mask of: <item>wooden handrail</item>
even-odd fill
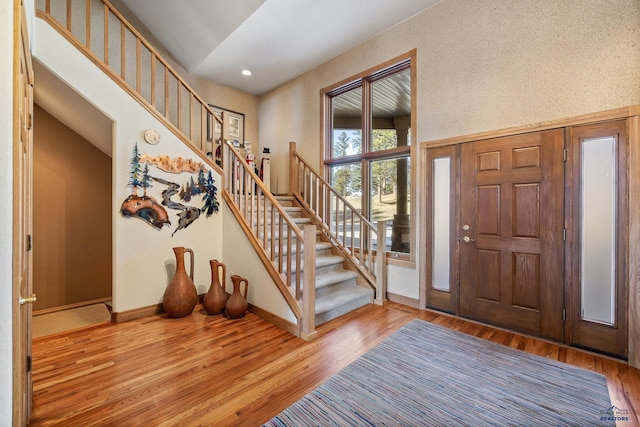
[[[179,138],[202,152],[207,153],[207,143],[213,144],[214,120],[222,126],[221,140],[228,137],[228,126],[157,51],[107,0],[101,0],[103,8],[96,8],[92,0],[85,0],[84,7],[79,7],[80,1],[53,2],[49,0],[45,0],[43,9],[37,9],[36,16],[46,21],[163,123]],[[131,77],[132,84],[128,82],[126,72],[128,64],[135,64],[135,78]],[[127,49],[127,38],[130,34],[136,46],[131,53]],[[100,44],[90,37],[100,33],[104,39]],[[188,105],[188,120],[184,119],[183,103]],[[113,43],[110,37],[114,34],[119,34],[119,43]],[[111,32],[113,16],[117,21],[115,32]],[[110,58],[119,57],[120,64],[111,64]],[[143,55],[148,55],[148,64],[144,63]],[[78,29],[72,26],[72,22],[80,24]],[[61,23],[55,16],[64,16]],[[84,34],[84,43],[77,35]],[[148,88],[143,87],[143,82],[148,82]],[[162,77],[157,76],[159,70]],[[218,167],[213,166],[221,173]]]
[[[225,140],[222,147],[222,164],[225,177],[223,191],[223,196],[237,218],[275,283],[299,322],[300,334],[303,338],[309,339],[315,336],[315,313],[312,308],[315,304],[315,243],[316,239],[315,226],[305,227],[304,231],[294,222],[240,153],[239,147],[235,147],[229,140]]]
[[[385,268],[386,245],[383,229],[379,220],[377,227],[366,218],[350,203],[343,197],[307,162],[296,152],[296,143],[291,141],[289,152],[289,179],[290,191],[298,200],[315,218],[324,233],[337,248],[362,274],[376,291],[376,301],[384,299],[386,291],[384,279],[386,275]],[[374,248],[374,240],[379,244]]]
[[[308,170],[314,174],[314,179],[317,179],[321,185],[331,188],[331,191],[340,198],[343,203],[349,208],[347,209],[353,210],[356,216],[358,216],[360,221],[367,223],[368,226],[374,229],[377,227],[372,223],[364,216],[349,202],[343,197],[338,194],[328,181],[327,181],[315,171],[311,165],[295,151],[296,142],[290,142],[290,149],[293,143],[293,150],[292,152],[296,162],[304,165],[304,169]],[[298,169],[293,167],[294,172]]]
[[[47,22],[158,119],[180,139],[189,145],[212,165],[223,177],[223,196],[256,250],[298,322],[298,335],[306,339],[315,338],[315,226],[306,227],[304,232],[295,224],[270,192],[228,140],[228,122],[223,113],[220,118],[173,68],[107,0],[100,0],[103,4],[101,16],[91,0],[84,0],[84,13],[73,14],[82,7],[74,9],[72,5],[80,5],[81,0],[54,1],[44,0],[44,9],[37,9],[37,17]],[[221,125],[221,131],[223,169],[213,162],[207,151],[207,143],[211,143],[211,152],[215,143],[215,121]],[[111,17],[120,22],[116,32],[120,38],[120,43],[110,43]],[[84,42],[76,35],[72,23],[81,22]],[[135,76],[128,77],[126,73],[129,60],[135,64]],[[96,27],[104,38],[101,51],[95,39]],[[128,50],[127,38],[130,34],[135,43],[132,53]],[[115,52],[121,64],[110,64]],[[187,121],[184,116],[183,104],[186,104]],[[145,54],[149,62],[143,66]],[[62,23],[55,16],[64,16]]]

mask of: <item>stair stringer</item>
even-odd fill
[[[38,18],[35,22],[42,21],[47,22],[53,29],[73,46],[83,55],[106,75],[110,77],[117,85],[128,93],[131,97],[139,102],[144,108],[161,122],[163,126],[171,132],[186,145],[199,154],[203,158],[209,160],[205,153],[203,148],[200,149],[166,116],[168,109],[164,114],[153,105],[123,78],[93,52],[84,45],[59,22],[49,14],[37,9],[36,14]],[[215,118],[215,113],[208,104],[203,101],[199,96],[189,88],[189,90],[194,97],[198,99],[203,108],[211,115],[212,119]],[[172,68],[167,62],[162,63],[185,88],[189,87]],[[218,165],[213,162],[209,162],[213,169],[217,172],[222,175],[222,171]],[[228,125],[223,119],[222,128],[225,133]],[[124,19],[118,12],[112,9],[112,13],[117,13],[118,18]],[[140,38],[137,40],[147,43],[144,39]],[[133,33],[139,35],[136,31],[132,29]],[[163,59],[158,55],[158,60]],[[204,147],[201,140],[200,145]],[[155,52],[151,47],[151,52]],[[105,31],[101,27],[100,30]]]
[[[286,285],[266,252],[260,247],[260,243],[238,210],[231,198],[223,191],[224,206],[229,214],[224,216],[223,246],[225,250],[225,263],[229,274],[238,274],[249,278],[249,310],[293,334],[297,337],[301,336],[301,323],[302,313],[299,303]],[[240,235],[244,236],[243,242],[239,242]]]
[[[44,15],[36,20],[36,32],[42,35],[34,48],[34,57],[42,63],[63,81],[100,109],[117,123],[114,129],[113,159],[126,159],[126,168],[129,167],[130,149],[122,150],[120,140],[124,139],[121,135],[129,135],[127,141],[136,139],[133,135],[140,136],[146,129],[155,129],[162,133],[162,142],[156,146],[165,148],[180,146],[182,151],[189,151],[189,156],[205,163],[214,171],[214,179],[220,190],[224,179],[222,169],[193,144],[161,114],[107,67],[96,57],[87,51],[54,20],[49,19]],[[301,336],[301,315],[300,304],[290,298],[291,293],[285,290],[282,294],[288,302],[289,310],[276,310],[275,314],[268,309],[264,309],[250,302],[250,309],[260,316],[269,320],[296,336]],[[204,278],[209,276],[207,258],[216,258],[228,261],[222,255],[222,245],[217,243],[220,239],[214,237],[222,235],[231,216],[222,214],[225,227],[218,227],[200,235],[209,247],[214,246],[213,251],[198,247],[193,248],[197,258],[201,253],[205,262],[199,261],[195,263],[197,277]],[[114,312],[139,308],[140,304],[127,299],[125,304],[116,296],[119,285],[114,284]],[[277,274],[268,264],[263,262],[268,273],[255,278],[252,295],[256,293],[256,284],[264,281],[264,277],[271,277],[277,284]],[[119,110],[128,110],[136,103],[135,111],[145,111],[133,114],[119,114]],[[122,270],[116,261],[114,282],[120,282],[119,274]],[[146,292],[147,297],[157,304],[158,299],[157,292]],[[114,195],[119,187],[126,187],[126,182],[114,182]],[[247,271],[246,263],[233,271],[241,274]],[[164,285],[165,280],[159,278],[151,281]],[[259,288],[271,289],[282,288],[282,286],[267,286]],[[122,175],[119,165],[115,167],[117,176]],[[207,288],[200,285],[199,294],[206,292]],[[144,279],[140,278],[136,282],[149,282],[149,276]],[[156,245],[159,250],[165,246],[171,248],[170,244]],[[115,196],[114,203],[119,203],[121,197]],[[193,247],[190,241],[182,244]],[[219,197],[224,195],[224,190],[219,192]],[[253,271],[258,263],[248,270]],[[147,254],[149,250],[140,250]],[[159,290],[161,298],[163,289]]]

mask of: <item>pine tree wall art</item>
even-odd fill
[[[205,164],[181,157],[171,158],[165,155],[161,156],[150,156],[139,152],[136,142],[132,151],[128,184],[131,189],[131,193],[123,202],[121,208],[121,214],[125,217],[139,218],[158,230],[172,226],[167,209],[176,211],[177,223],[172,236],[178,231],[187,227],[200,217],[201,213],[208,217],[219,211],[219,203],[217,199],[217,188],[210,169],[206,168]],[[186,172],[190,175],[182,185],[151,174],[150,167],[156,168],[166,172],[180,175]],[[161,200],[160,204],[156,198],[148,194],[148,189],[157,187],[161,194]],[[155,187],[151,182],[159,184]]]

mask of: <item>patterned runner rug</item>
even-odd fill
[[[616,422],[607,420],[607,412],[611,405],[605,378],[597,373],[527,353],[419,320],[413,320],[371,350],[264,425],[269,426],[504,426],[613,426]]]

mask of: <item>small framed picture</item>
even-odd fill
[[[240,144],[244,144],[244,114],[235,111],[229,110],[210,104],[209,105],[219,118],[223,111],[229,119],[229,137],[232,141],[237,139]],[[219,122],[213,119],[210,114],[207,117],[207,140],[210,141],[219,140],[221,133],[221,126]]]

